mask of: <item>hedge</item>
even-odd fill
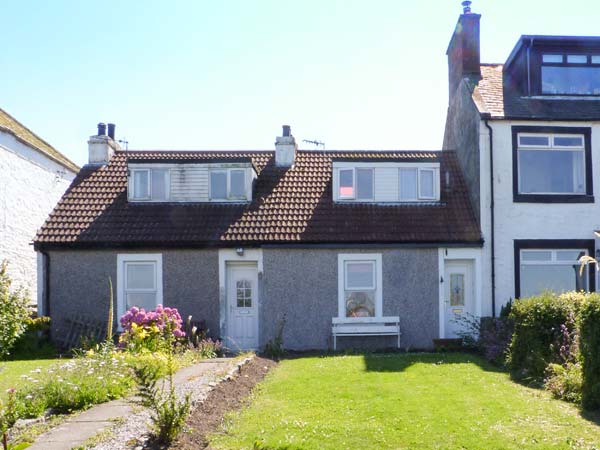
[[[538,296],[519,300],[514,303],[509,316],[514,324],[514,331],[509,349],[508,364],[511,374],[515,379],[538,383],[543,382],[546,370],[549,364],[561,362],[560,357],[561,326],[566,325],[570,332],[575,328],[576,324],[574,319],[585,296],[584,294],[572,293],[560,296],[551,292],[546,292]]]
[[[580,338],[580,348],[583,372],[582,403],[583,407],[587,409],[600,409],[600,295],[596,294],[591,294],[582,306],[579,316]]]

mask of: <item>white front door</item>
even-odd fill
[[[460,337],[458,332],[465,329],[464,324],[461,319],[468,318],[468,314],[473,314],[473,294],[474,290],[473,281],[473,262],[468,260],[446,261],[445,264],[444,288],[445,296],[444,300],[445,316],[445,338],[455,338]]]
[[[241,265],[235,264],[231,264],[227,266],[227,295],[228,309],[227,342],[228,347],[233,350],[254,350],[258,349],[258,300],[257,289],[258,285],[257,266],[248,264]]]

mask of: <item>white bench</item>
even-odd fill
[[[399,318],[398,316],[390,316],[386,317],[375,317],[353,318],[332,318],[333,349],[336,350],[337,346],[337,337],[344,336],[397,336],[397,347],[400,348],[400,335],[401,337]]]

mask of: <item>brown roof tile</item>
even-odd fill
[[[139,161],[250,158],[258,174],[251,204],[186,203],[134,204],[127,202],[126,153],[119,150],[108,165],[100,167],[85,166],[70,187],[36,236],[36,246],[61,245],[75,246],[164,245],[188,246],[287,243],[480,243],[480,232],[470,206],[464,183],[454,152],[397,152],[299,151],[293,168],[279,168],[274,165],[274,152],[261,151],[241,152],[129,152],[130,158]],[[334,159],[365,160],[440,160],[443,173],[449,171],[451,190],[442,190],[441,202],[426,204],[339,204],[332,201],[332,164]]]

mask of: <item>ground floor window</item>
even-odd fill
[[[149,310],[155,309],[158,304],[162,304],[162,254],[119,254],[117,260],[117,285],[118,311],[120,316],[131,307],[135,306]]]
[[[339,254],[338,259],[338,300],[339,304],[338,317],[354,318],[363,317],[382,317],[382,269],[381,254]]]
[[[593,254],[593,241],[515,241],[516,287],[516,297],[527,297],[539,294],[546,290],[562,293],[568,291],[593,291],[595,286],[594,279],[594,273],[585,268],[582,274],[579,259],[585,255]]]

